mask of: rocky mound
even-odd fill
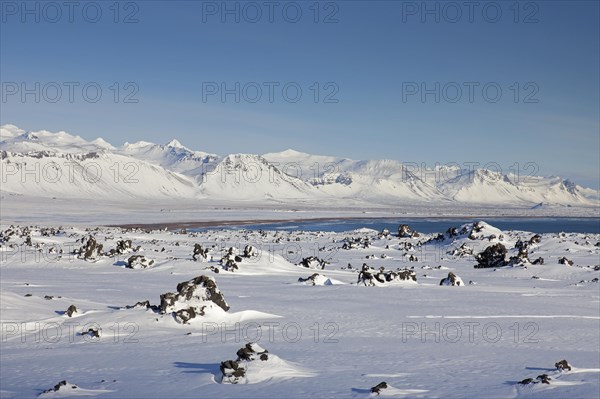
[[[507,264],[505,259],[507,251],[505,246],[499,243],[489,246],[482,252],[476,255],[475,258],[478,263],[474,268],[492,268],[506,266]]]
[[[270,353],[256,343],[248,343],[237,351],[237,359],[223,361],[220,365],[221,376],[217,376],[216,380],[224,384],[248,384],[257,383],[277,378],[306,377],[313,376],[313,373],[309,372],[289,363]]]
[[[378,395],[382,392],[381,391],[388,388],[388,384],[385,382],[380,382],[380,383],[376,385],[370,389],[371,393],[374,393]]]
[[[154,260],[149,259],[142,255],[134,255],[130,257],[129,257],[126,267],[132,269],[144,269],[149,267],[153,265],[154,264]]]
[[[342,241],[344,242],[341,248],[342,249],[346,250],[357,249],[366,249],[370,247],[371,243],[371,242],[368,238],[354,237],[347,237]]]
[[[89,261],[94,261],[105,255],[102,251],[103,245],[97,243],[96,238],[90,235],[81,239],[82,246],[78,249],[74,250],[73,252],[79,259],[83,259]]]
[[[268,351],[264,349],[257,344],[253,343],[249,343],[245,346],[237,351],[237,360],[228,360],[221,363],[220,368],[222,375],[222,383],[229,383],[236,384],[244,380],[246,376],[247,363],[258,360],[261,361],[268,361],[269,359]]]
[[[64,314],[69,317],[71,317],[79,312],[75,305],[70,305],[67,310]]]
[[[562,371],[566,370],[571,372],[572,368],[568,361],[563,359],[564,360],[558,361],[560,362],[555,363],[555,367],[559,370]]]
[[[440,282],[440,286],[464,286],[464,283],[460,277],[456,275],[452,272],[449,272],[447,277],[441,280]]]
[[[138,246],[134,248],[132,245],[132,240],[128,239],[124,240],[121,240],[117,241],[116,247],[107,252],[106,255],[112,257],[132,252],[136,252],[141,250],[141,246]]]
[[[409,225],[405,224],[401,224],[398,229],[398,237],[402,238],[406,238],[419,237],[420,235],[419,233],[410,229]]]
[[[208,249],[204,249],[201,244],[195,244],[193,250],[192,257],[194,261],[206,261],[208,257]]]
[[[221,257],[220,263],[223,269],[227,271],[234,271],[239,269],[238,263],[241,263],[243,259],[242,257],[236,254],[236,250],[232,247],[230,247],[222,258]]]
[[[57,393],[58,393],[66,395],[70,395],[70,394],[74,395],[79,388],[77,385],[73,384],[70,383],[65,380],[58,382],[53,388],[51,388],[46,390],[41,393],[40,396],[48,396],[44,394]]]
[[[160,296],[161,303],[159,308],[160,314],[172,313],[175,319],[180,323],[187,323],[191,320],[199,316],[204,316],[207,311],[228,311],[229,307],[217,286],[215,280],[211,277],[202,275],[193,279],[178,284],[176,293],[168,292]]]

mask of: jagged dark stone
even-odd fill
[[[379,395],[381,391],[381,390],[389,388],[386,382],[380,382],[380,383],[370,389],[371,393],[375,393]]]
[[[153,265],[154,264],[154,260],[149,259],[142,255],[132,255],[132,256],[128,258],[127,264],[127,268],[136,269],[143,268],[147,268]]]
[[[78,311],[75,305],[70,305],[66,312],[65,313],[68,317],[72,317],[72,315],[78,312]]]
[[[562,359],[564,360],[558,361],[560,362],[555,363],[555,367],[559,370],[566,370],[571,371],[572,369],[572,368],[567,361],[567,360]]]
[[[565,257],[560,257],[558,261],[559,264],[563,264],[571,266],[573,266],[574,262],[573,261],[568,259]]]
[[[194,247],[192,257],[194,261],[198,261],[200,257],[202,260],[206,260],[208,256],[208,249],[204,249],[200,244],[195,244]]]
[[[506,266],[506,262],[505,258],[507,251],[504,245],[498,243],[487,247],[484,251],[474,257],[478,263],[474,268],[490,268]]]

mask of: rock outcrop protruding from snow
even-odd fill
[[[221,258],[220,263],[225,271],[234,271],[239,269],[238,263],[241,263],[243,259],[242,257],[236,254],[236,250],[231,246],[227,251],[225,255]]]
[[[531,263],[534,265],[543,265],[544,263],[544,258],[540,257],[538,257],[538,258],[532,261]]]
[[[74,251],[78,258],[90,261],[94,261],[103,256],[103,251],[102,253],[103,246],[102,244],[98,244],[95,237],[91,236],[81,238],[82,247]]]
[[[215,280],[211,277],[202,275],[193,279],[177,284],[177,293],[165,293],[160,296],[161,302],[159,310],[161,314],[172,313],[177,321],[181,323],[186,323],[198,316],[204,316],[207,310],[216,309],[223,311],[228,311],[229,307],[217,286]]]
[[[447,277],[441,280],[440,282],[440,286],[464,286],[464,283],[460,277],[456,275],[452,272],[449,272]]]
[[[542,383],[546,384],[550,384],[551,377],[550,377],[546,374],[541,374],[536,377],[536,379],[531,378],[527,378],[519,382],[519,384],[525,385]]]
[[[382,392],[381,391],[388,388],[388,386],[386,382],[380,382],[380,383],[376,385],[370,389],[371,393],[374,393],[378,395]]]
[[[558,263],[561,264],[567,265],[569,266],[573,266],[574,262],[573,261],[566,258],[566,257],[562,257],[558,259]]]
[[[70,305],[65,313],[66,316],[71,317],[75,314],[78,313],[78,310],[75,305]]]
[[[142,255],[134,255],[130,257],[129,256],[127,263],[127,268],[134,269],[144,269],[149,267],[153,265],[154,264],[154,260],[149,259]]]
[[[319,286],[341,284],[339,281],[331,279],[319,273],[315,273],[310,276],[306,278],[301,278],[303,277],[298,278],[298,282],[306,285]]]
[[[148,299],[144,301],[138,301],[136,304],[132,305],[128,305],[127,304],[126,309],[149,309],[152,307]]]
[[[366,249],[370,247],[371,243],[371,242],[368,238],[354,237],[347,237],[344,239],[344,243],[341,248],[345,250],[356,249]]]
[[[508,264],[515,266],[522,266],[530,264],[529,255],[528,250],[530,245],[528,241],[518,240],[514,247],[519,250],[518,251],[517,255],[509,258]]]
[[[560,362],[555,363],[555,367],[559,370],[564,371],[564,370],[571,371],[572,369],[571,365],[567,362],[569,361],[562,359],[564,360],[558,361]]]
[[[398,229],[398,237],[403,238],[419,237],[420,235],[419,233],[410,229],[409,225],[405,224],[401,224]]]
[[[382,286],[390,283],[406,281],[413,282],[417,282],[416,274],[413,270],[407,269],[394,271],[388,270],[387,271],[382,267],[379,269],[372,268],[366,264],[363,264],[362,268],[358,276],[357,284],[363,283],[366,286]]]
[[[194,247],[192,257],[194,261],[206,261],[208,257],[208,249],[204,249],[201,244],[195,244]]]
[[[298,265],[306,268],[313,269],[318,269],[323,270],[329,263],[324,260],[314,256],[309,256],[311,257],[303,258],[302,260]]]
[[[236,384],[240,382],[245,376],[246,370],[238,361],[229,360],[221,362],[220,366],[220,370],[222,374],[221,381],[223,383],[227,383]]]
[[[259,255],[258,249],[252,245],[246,245],[243,252],[243,256],[246,258],[248,258],[255,257]]]
[[[65,380],[58,382],[53,388],[51,388],[44,391],[43,391],[41,395],[51,393],[56,393],[58,392],[63,393],[66,395],[73,393],[78,389],[78,386],[70,383]]]
[[[236,384],[242,381],[246,375],[246,370],[249,362],[258,361],[268,361],[269,359],[268,351],[255,343],[249,343],[237,351],[237,360],[228,360],[221,363],[220,368],[222,375],[222,383],[229,383]]]
[[[81,334],[83,335],[87,335],[93,338],[100,338],[101,334],[101,328],[91,327],[84,333]]]
[[[120,255],[131,252],[138,251],[141,249],[141,245],[135,248],[133,248],[132,244],[132,240],[128,239],[125,240],[119,240],[117,243],[115,248],[106,253],[106,255],[112,257],[118,255]]]
[[[465,243],[463,243],[460,247],[448,252],[448,254],[460,257],[464,257],[468,256],[473,255],[473,249]]]
[[[503,245],[499,243],[489,246],[482,252],[476,255],[475,258],[478,263],[474,268],[492,268],[506,266],[506,262],[505,258],[507,253],[506,247]]]

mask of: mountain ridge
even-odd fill
[[[541,203],[560,206],[597,206],[598,191],[580,186],[570,180],[557,177],[529,177],[525,180],[519,176],[485,169],[467,170],[454,166],[415,171],[413,167],[396,160],[354,160],[347,158],[310,154],[290,149],[279,152],[262,154],[231,154],[223,156],[190,149],[174,138],[165,145],[142,141],[115,146],[100,138],[89,141],[62,131],[54,133],[46,131],[27,132],[14,125],[2,125],[0,129],[0,149],[2,156],[2,191],[26,195],[88,197],[167,197],[197,199],[206,198],[251,201],[303,202],[308,201],[335,201],[343,200],[392,205],[400,201],[414,203],[438,203],[520,205],[531,207]],[[70,170],[60,170],[61,174],[71,172],[69,181],[56,183],[57,169],[52,176],[51,167],[64,169],[66,160],[75,163]],[[93,182],[81,175],[79,180],[72,174],[76,167],[84,171],[96,170],[102,177]],[[131,184],[136,179],[144,184]]]

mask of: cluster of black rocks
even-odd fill
[[[103,257],[114,257],[131,252],[138,252],[141,250],[141,246],[133,247],[132,243],[129,239],[117,241],[116,247],[106,252],[103,251],[103,244],[99,243],[93,235],[83,237],[79,240],[82,245],[80,248],[73,250],[72,254],[76,255],[80,259],[93,262]],[[150,267],[154,264],[154,260],[149,259],[142,255],[133,255],[127,259],[126,266],[128,268],[137,269]]]
[[[531,378],[527,378],[519,382],[519,384],[525,385],[542,383],[545,384],[550,384],[550,382],[553,379],[546,374],[540,374],[535,379]],[[571,371],[572,368],[568,361],[564,359],[555,363],[556,369],[560,371]]]
[[[317,269],[322,270],[326,268],[324,267],[330,264],[326,261],[315,256],[310,256],[306,258],[303,258],[301,262],[298,263],[298,266],[300,266],[311,269]]]
[[[246,257],[246,259],[258,256],[259,254],[258,250],[254,246],[250,245],[246,245],[241,255],[236,254],[235,248],[231,247],[226,251],[225,255],[221,258],[220,263],[222,268],[227,271],[234,271],[239,269],[238,263],[241,263]]]
[[[402,270],[398,269],[395,271],[387,270],[383,267],[376,269],[373,268],[364,263],[359,273],[357,283],[358,284],[362,283],[366,286],[374,286],[393,282],[406,281],[417,281],[417,279],[415,271],[410,269],[404,269]]]
[[[398,229],[398,237],[403,238],[413,238],[420,237],[420,233],[417,232],[412,230],[411,229],[408,224],[401,224]]]
[[[41,393],[43,394],[57,392],[62,391],[66,391],[72,389],[78,389],[78,386],[74,384],[69,383],[65,380],[58,382],[53,388],[51,388],[46,390]]]
[[[531,264],[536,265],[544,265],[544,259],[540,257],[532,261],[529,258],[529,248],[534,244],[541,242],[541,236],[536,234],[527,241],[518,240],[515,245],[515,247],[518,251],[516,256],[512,256],[506,261],[506,256],[508,252],[506,248],[503,244],[499,243],[486,247],[484,251],[474,256],[478,263],[474,268],[493,268],[507,266],[523,266]]]
[[[235,384],[242,382],[246,375],[246,363],[256,361],[269,361],[269,355],[267,350],[262,348],[258,344],[252,343],[248,343],[237,351],[237,360],[228,360],[221,362],[220,369],[222,376],[221,382]]]
[[[371,246],[371,242],[369,238],[361,237],[346,237],[342,246],[341,249],[347,250],[356,249],[366,249],[370,247]]]
[[[225,311],[229,311],[229,307],[222,294],[218,288],[214,279],[205,275],[201,275],[193,279],[178,284],[176,293],[169,292],[161,295],[159,311],[161,314],[172,313],[175,319],[181,323],[186,323],[198,316],[203,316],[207,307],[217,306]]]

